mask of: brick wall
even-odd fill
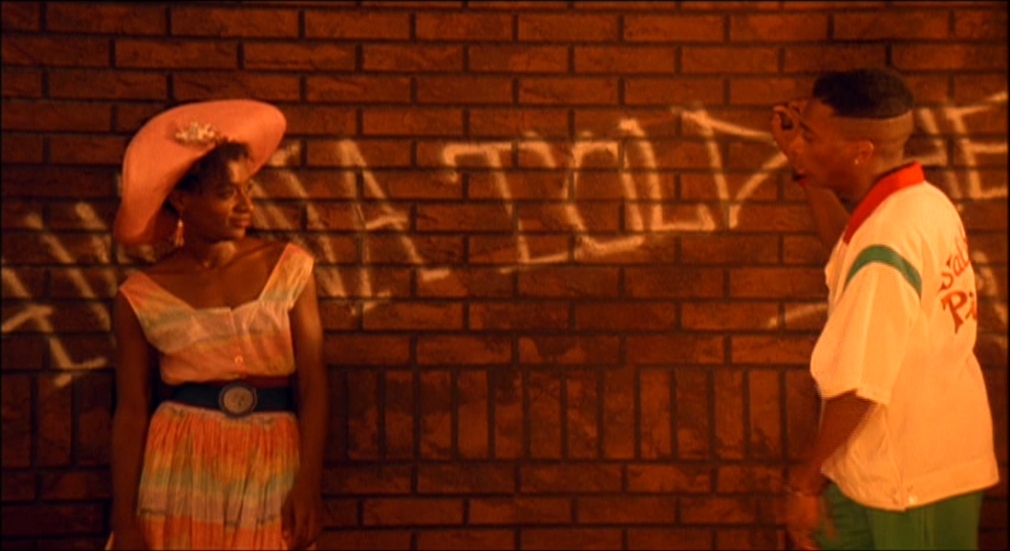
[[[884,64],[905,72],[918,98],[918,132],[909,149],[962,209],[980,282],[978,351],[991,392],[1003,482],[986,494],[982,547],[1007,546],[1007,19],[1002,2],[448,2],[2,3],[2,318],[2,548],[98,548],[108,531],[110,406],[113,392],[109,308],[116,286],[136,264],[111,241],[119,164],[128,139],[148,117],[177,101],[244,96],[275,102],[289,118],[289,135],[262,178],[256,221],[260,234],[293,239],[315,253],[334,407],[325,475],[326,529],[321,548],[764,548],[785,545],[779,520],[783,470],[813,426],[817,403],[805,366],[825,314],[821,250],[801,193],[783,178],[782,162],[766,131],[769,105],[807,91],[818,71]]]

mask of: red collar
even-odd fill
[[[925,176],[921,164],[916,160],[884,175],[869,191],[853,212],[848,222],[843,237],[844,241],[847,245],[854,234],[865,221],[885,199],[895,192],[905,188],[925,182]]]

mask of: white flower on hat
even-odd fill
[[[175,133],[175,138],[180,144],[188,145],[207,146],[205,145],[221,142],[224,138],[216,127],[210,124],[202,124],[193,120],[188,125],[181,128]]]

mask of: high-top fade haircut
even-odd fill
[[[836,115],[843,117],[857,118],[886,119],[905,114],[913,108],[913,95],[900,75],[893,70],[882,68],[868,68],[842,72],[831,72],[818,77],[813,88],[813,97],[833,109]]]

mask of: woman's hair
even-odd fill
[[[231,176],[228,167],[229,163],[239,160],[245,160],[249,158],[250,154],[248,145],[239,142],[223,141],[196,162],[178,182],[175,189],[196,193],[201,192],[207,184],[219,183],[223,181],[229,181]]]
[[[818,78],[813,86],[813,97],[833,108],[836,115],[844,117],[882,119],[900,116],[913,108],[913,96],[900,75],[893,70],[882,68],[867,68],[843,72],[829,72]]]

